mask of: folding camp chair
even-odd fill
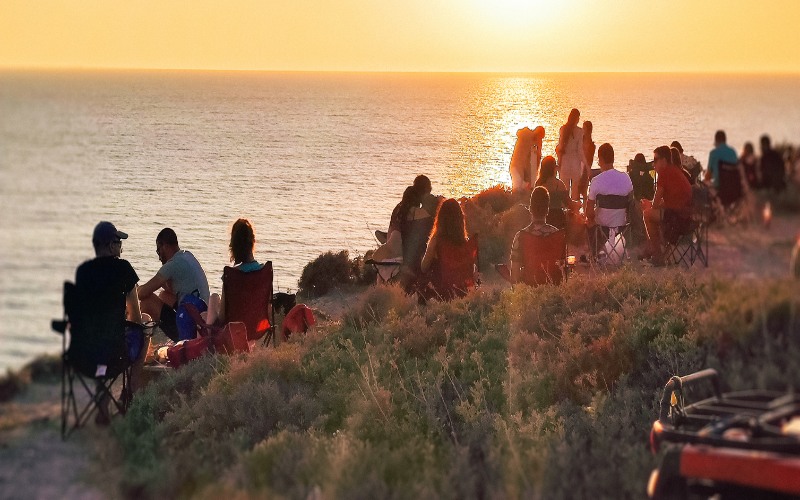
[[[709,251],[708,240],[708,227],[711,216],[711,199],[708,188],[703,185],[692,185],[692,206],[691,215],[685,227],[676,227],[665,220],[664,231],[664,237],[665,247],[664,254],[667,262],[684,265],[688,269],[698,260],[707,268]]]
[[[717,372],[711,368],[683,377],[673,376],[664,388],[658,420],[653,424],[650,436],[650,446],[653,453],[665,450],[660,467],[651,474],[647,490],[651,498],[705,498],[720,495],[724,498],[783,498],[797,498],[800,494],[800,395],[762,390],[749,390],[722,394]],[[700,382],[709,382],[711,397],[686,405],[687,395],[702,388]]]
[[[477,237],[468,240],[463,247],[456,249],[440,239],[437,258],[434,262],[430,275],[430,282],[418,290],[422,303],[427,299],[433,298],[448,301],[458,297],[463,297],[478,285],[476,274],[478,263],[478,250]]]
[[[632,243],[631,224],[631,205],[633,201],[633,195],[604,195],[598,194],[596,198],[596,207],[606,209],[626,209],[626,222],[623,226],[611,227],[596,225],[589,228],[589,239],[594,261],[602,265],[620,265],[629,257],[627,249]]]
[[[125,414],[131,399],[129,386],[131,365],[125,345],[125,320],[124,299],[120,300],[123,308],[101,311],[92,309],[88,306],[86,298],[73,282],[65,282],[63,292],[64,320],[52,320],[52,329],[62,336],[61,436],[65,440],[75,430],[85,425],[102,404],[109,403],[118,414]],[[76,387],[83,387],[88,400],[83,395]],[[119,380],[122,384],[118,392],[115,386]]]
[[[376,271],[376,284],[380,285],[385,284],[391,284],[398,281],[403,261],[403,257],[399,257],[395,258],[382,260],[367,259],[365,263],[373,266]]]
[[[746,180],[744,176],[740,165],[719,161],[719,183],[717,191],[717,195],[714,203],[715,215],[715,219],[720,222],[734,225],[741,222],[745,223],[750,219],[749,208],[746,197],[746,188],[744,184]]]
[[[562,229],[546,235],[537,235],[524,231],[519,233],[519,243],[522,256],[522,272],[520,281],[526,285],[535,286],[548,283],[559,284],[567,278],[566,265],[566,231]]]
[[[259,271],[245,272],[233,267],[226,266],[223,271],[223,291],[222,295],[226,320],[230,322],[243,322],[247,328],[247,340],[254,341],[264,337],[264,345],[268,344],[271,339],[275,346],[274,328],[272,324],[274,320],[272,304],[273,296],[273,269],[271,261],[267,261]]]

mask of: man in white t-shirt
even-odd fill
[[[590,246],[592,253],[596,255],[598,231],[593,226],[601,226],[603,235],[608,238],[608,229],[623,226],[627,223],[627,205],[618,204],[618,208],[602,208],[597,206],[597,196],[602,195],[614,195],[628,198],[632,197],[633,187],[630,177],[624,172],[619,171],[613,168],[614,156],[613,147],[607,143],[603,143],[598,150],[598,163],[602,172],[593,178],[589,187],[588,200],[586,209],[587,223],[589,227]]]

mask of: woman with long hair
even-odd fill
[[[432,233],[421,266],[423,273],[432,272],[431,283],[433,290],[433,295],[448,300],[466,295],[467,291],[475,287],[475,267],[477,256],[477,247],[474,241],[470,240],[467,235],[465,220],[460,204],[455,199],[448,199],[441,204],[437,213]]]
[[[559,140],[556,150],[556,155],[558,159],[558,166],[561,179],[569,189],[570,195],[572,199],[578,199],[580,194],[580,183],[585,163],[585,159],[583,149],[583,130],[578,125],[580,118],[580,112],[576,109],[572,109],[566,123],[560,128],[559,135]]]
[[[573,204],[579,204],[579,202],[570,203],[570,200],[566,185],[556,176],[556,160],[551,156],[546,156],[542,161],[536,185],[536,187],[541,186],[546,188],[549,194],[549,213],[547,216],[547,223],[560,229],[565,228],[567,223],[566,212]]]
[[[255,243],[255,235],[253,227],[248,219],[240,218],[234,222],[231,231],[229,245],[229,258],[231,263],[233,263],[235,268],[243,272],[252,272],[260,270],[264,265],[258,263],[254,257]],[[218,294],[214,293],[210,296],[206,321],[209,325],[218,322],[224,322],[225,316],[222,297]]]

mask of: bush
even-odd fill
[[[310,297],[318,297],[324,295],[337,286],[352,284],[366,284],[375,282],[375,270],[364,262],[369,258],[358,256],[350,261],[347,249],[336,253],[329,251],[320,255],[317,259],[307,264],[303,269],[298,284],[300,294]]]
[[[51,382],[60,380],[62,367],[61,355],[43,355],[36,358],[17,371],[7,370],[6,376],[0,377],[0,402],[10,401],[16,396],[24,391],[31,382]]]

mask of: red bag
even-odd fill
[[[212,339],[209,337],[199,337],[194,339],[181,341],[172,346],[167,349],[167,355],[170,365],[176,369],[190,361],[200,357],[213,347]]]
[[[304,304],[296,304],[285,317],[282,324],[282,332],[284,340],[288,340],[289,336],[294,333],[306,333],[309,327],[314,325],[316,321],[312,311],[309,307]]]
[[[214,348],[218,352],[228,354],[233,354],[237,352],[249,352],[250,349],[247,337],[248,330],[244,322],[232,322],[227,324],[219,331],[212,334]]]

